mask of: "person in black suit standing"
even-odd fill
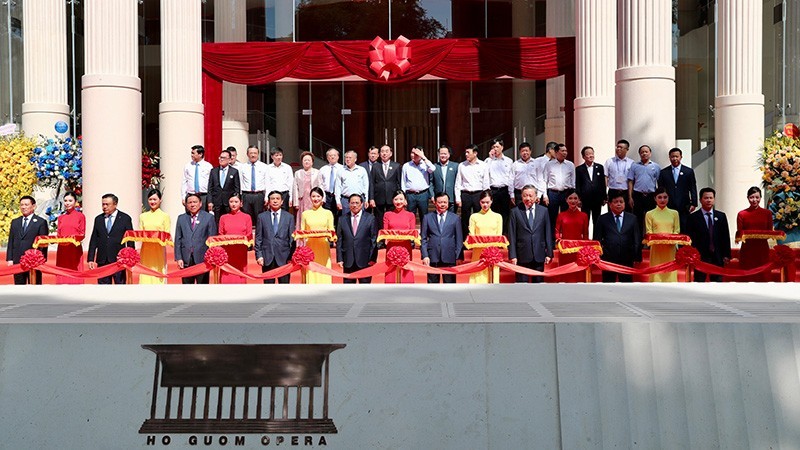
[[[729,227],[725,213],[714,209],[715,199],[715,189],[707,187],[700,190],[700,198],[701,208],[690,214],[687,220],[687,234],[691,237],[692,245],[699,251],[702,261],[722,267],[731,259],[731,247]],[[696,270],[694,274],[695,281],[706,282],[707,274]],[[710,281],[722,282],[722,277],[718,275],[710,275]]]
[[[377,261],[377,228],[374,216],[362,210],[363,204],[360,194],[352,194],[349,198],[349,212],[342,216],[337,226],[338,242],[336,246],[337,260],[344,273],[352,273],[372,265]],[[364,277],[357,280],[361,284],[371,284],[371,277]],[[344,279],[344,284],[355,284],[356,280]]]
[[[522,190],[522,203],[511,210],[508,236],[509,240],[509,258],[512,264],[539,271],[544,271],[544,265],[551,261],[553,254],[553,238],[548,209],[543,206],[537,204],[538,196],[537,191],[533,185],[525,185]],[[538,283],[543,281],[543,277],[533,277],[522,274],[516,274],[516,282],[521,283],[533,282]]]
[[[600,214],[602,206],[606,204],[606,177],[604,167],[600,164],[595,162],[595,153],[593,147],[586,146],[581,149],[581,154],[585,162],[576,168],[576,191],[581,201],[581,210],[587,214],[595,227]]]
[[[602,260],[633,268],[634,262],[641,261],[641,235],[635,215],[625,212],[625,192],[613,190],[609,194],[609,212],[600,216],[594,229],[594,239],[600,242],[603,250]],[[632,282],[632,276],[609,271],[603,271],[603,282]]]
[[[200,196],[193,194],[188,194],[185,200],[187,212],[178,216],[174,238],[174,257],[178,267],[182,269],[204,263],[205,254],[208,249],[206,242],[209,237],[217,235],[217,228],[212,215],[205,211],[201,211],[201,203]],[[209,272],[195,276],[182,278],[182,284],[209,284]]]
[[[373,165],[369,178],[369,205],[373,209],[378,228],[382,228],[384,213],[394,208],[393,202],[393,198],[396,191],[401,189],[401,177],[402,172],[400,164],[391,160],[393,153],[391,147],[385,145],[380,148],[380,161]]]
[[[214,213],[216,225],[218,226],[221,216],[230,212],[228,201],[233,194],[240,194],[240,176],[238,170],[229,164],[232,162],[230,151],[224,150],[220,153],[219,160],[219,166],[211,169],[208,188],[208,210]]]
[[[670,165],[662,169],[659,175],[658,182],[658,186],[665,188],[669,197],[668,207],[679,212],[681,230],[687,230],[687,220],[690,213],[694,212],[698,204],[696,181],[694,170],[681,164],[682,156],[682,150],[679,148],[672,148],[669,152]]]
[[[435,195],[435,203],[436,211],[426,214],[421,225],[421,255],[423,264],[433,267],[454,267],[458,259],[463,259],[462,253],[463,239],[460,218],[449,209],[451,204],[449,196],[446,192],[440,192]],[[437,274],[427,274],[427,280],[428,284],[438,284],[440,280],[444,283],[456,283],[456,274],[441,275]]]
[[[372,184],[371,172],[374,165],[379,164],[379,150],[376,146],[372,146],[368,149],[367,156],[367,160],[361,163],[357,164],[362,167],[366,170],[369,184]],[[368,204],[366,210],[370,213],[374,215],[374,211],[372,207]]]
[[[22,216],[16,218],[11,221],[8,241],[7,254],[7,264],[10,266],[19,263],[22,256],[27,250],[33,248],[33,244],[37,236],[48,236],[48,228],[47,221],[43,218],[34,214],[36,203],[35,199],[30,196],[24,196],[20,198],[19,206]],[[21,285],[29,283],[29,271],[14,275],[14,284]],[[37,269],[35,279],[35,284],[42,284],[42,274]],[[38,248],[46,259],[47,256],[47,247]]]
[[[455,181],[458,170],[458,164],[450,160],[452,152],[448,145],[443,145],[439,148],[438,155],[438,162],[434,165],[435,169],[431,176],[431,202],[435,203],[435,194],[439,193],[443,193],[447,194],[449,201],[448,211],[456,214],[455,197]]]
[[[287,264],[294,250],[295,242],[292,236],[295,230],[295,220],[290,213],[282,209],[283,199],[281,192],[273,191],[268,194],[268,210],[259,214],[256,227],[255,248],[256,261],[262,268],[262,273]],[[288,274],[277,278],[279,284],[288,284],[291,276]],[[273,284],[276,279],[265,279],[263,284]]]
[[[95,217],[87,257],[89,270],[116,262],[118,252],[125,246],[134,247],[134,242],[129,242],[125,245],[121,243],[126,231],[133,230],[131,216],[117,209],[118,199],[116,195],[109,193],[102,196],[102,209],[103,213]],[[121,284],[125,284],[125,271],[121,270],[110,276],[99,278],[97,284]]]

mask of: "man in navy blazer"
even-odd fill
[[[700,198],[701,208],[690,214],[687,220],[687,233],[692,240],[692,244],[700,253],[701,261],[722,267],[731,259],[731,247],[729,227],[725,213],[715,209],[715,190],[709,187],[700,190]],[[695,281],[701,282],[706,281],[707,274],[696,270],[694,276]],[[709,275],[711,281],[722,282],[722,277],[718,275]],[[710,227],[708,221],[712,222]]]
[[[633,268],[634,262],[641,261],[641,235],[635,215],[625,212],[625,198],[626,194],[624,191],[610,190],[609,195],[609,212],[600,216],[594,229],[594,239],[600,242],[603,250],[602,260]],[[632,276],[609,271],[603,271],[603,282],[632,282]]]
[[[580,151],[585,163],[576,167],[575,171],[576,191],[581,201],[581,210],[588,214],[595,225],[600,215],[601,208],[606,202],[606,176],[604,168],[601,164],[595,163],[595,153],[593,147],[586,146]]]
[[[669,196],[668,207],[679,212],[681,232],[685,234],[687,227],[687,220],[689,216],[696,208],[698,204],[697,188],[695,174],[693,169],[681,164],[682,152],[680,148],[673,148],[669,152],[670,165],[662,169],[659,175],[658,182],[658,186],[665,188]]]
[[[19,205],[22,216],[16,218],[11,221],[8,240],[7,257],[7,261],[8,265],[18,264],[23,254],[29,249],[33,249],[33,243],[38,235],[48,236],[48,228],[47,221],[43,218],[34,214],[36,203],[34,198],[30,196],[23,196],[20,200]],[[29,270],[22,273],[14,275],[14,284],[21,285],[29,283]],[[35,284],[42,284],[42,274],[37,269],[35,279]],[[47,256],[47,246],[38,248],[46,258]]]
[[[372,185],[371,171],[373,166],[379,163],[379,150],[376,146],[371,146],[368,150],[367,156],[367,160],[361,163],[357,164],[362,167],[366,170],[369,184]],[[374,210],[371,206],[367,205],[367,211],[374,214]]]
[[[451,154],[451,148],[446,145],[442,145],[439,149],[439,159],[435,166],[434,172],[431,175],[431,181],[430,193],[431,201],[435,202],[434,194],[441,193],[446,193],[449,199],[448,211],[455,213],[456,207],[454,202],[455,194],[455,181],[458,171],[458,164],[450,160]]]
[[[104,266],[116,262],[118,252],[125,246],[134,247],[133,241],[123,245],[122,240],[126,231],[133,230],[131,217],[122,211],[117,210],[118,199],[116,195],[109,193],[102,196],[102,209],[103,213],[95,217],[87,255],[88,266],[90,270],[100,266]],[[125,271],[121,270],[108,277],[98,278],[98,284],[121,284],[125,284]]]
[[[457,260],[463,259],[462,253],[463,239],[460,217],[448,209],[452,203],[447,193],[440,192],[435,195],[435,203],[436,211],[425,214],[421,226],[421,254],[423,264],[433,267],[452,267],[456,265]],[[441,275],[437,274],[427,274],[427,283],[437,284],[441,281],[445,283],[456,283],[456,274]]]
[[[509,258],[512,263],[532,270],[543,271],[545,264],[549,263],[553,255],[553,238],[548,209],[536,203],[539,197],[537,191],[533,185],[525,185],[522,190],[522,204],[511,210],[509,224]],[[516,274],[516,282],[524,283],[529,282],[538,283],[542,281],[542,277],[532,277],[522,274]]]
[[[213,216],[205,211],[201,211],[201,200],[199,195],[193,194],[188,194],[185,200],[186,207],[188,212],[180,215],[177,220],[174,238],[174,247],[175,259],[180,269],[203,263],[205,254],[208,249],[206,242],[209,237],[217,235],[217,228]],[[208,284],[209,274],[205,273],[194,277],[186,277],[182,279],[183,284]]]
[[[377,262],[377,228],[374,216],[363,210],[363,204],[360,194],[354,194],[349,197],[349,212],[341,217],[337,226],[338,241],[336,247],[337,260],[344,273],[351,273],[365,268]],[[371,277],[358,278],[359,283],[371,283]],[[345,284],[355,284],[356,280],[343,279]]]
[[[383,224],[383,216],[385,212],[394,209],[393,198],[396,191],[401,189],[401,182],[402,170],[400,164],[391,160],[393,152],[390,146],[384,144],[379,151],[380,160],[373,165],[371,173],[369,175],[369,206],[372,208],[375,215],[375,219],[378,224],[378,229],[381,229]]]
[[[295,219],[290,213],[282,209],[283,199],[281,192],[275,190],[268,193],[268,210],[259,214],[256,227],[255,248],[256,261],[262,268],[262,273],[287,264],[293,253],[295,242],[292,236],[295,230]],[[278,277],[278,283],[287,285],[290,281],[290,274]],[[273,284],[276,279],[265,279],[263,284]]]
[[[221,216],[230,212],[229,201],[232,195],[240,193],[240,176],[238,170],[232,166],[231,154],[229,150],[224,150],[220,153],[219,160],[219,167],[212,168],[209,176],[208,193],[208,211],[214,212],[215,222],[218,226]]]

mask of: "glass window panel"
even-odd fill
[[[388,36],[388,1],[328,0],[303,0],[297,3],[297,24],[296,31],[299,41],[342,40],[371,40],[377,36]]]
[[[391,9],[392,31],[392,38],[402,35],[410,39],[433,39],[445,37],[449,31],[447,27],[451,24],[450,1],[437,0],[419,1],[401,1],[393,0]]]

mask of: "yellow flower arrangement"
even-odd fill
[[[20,196],[31,195],[33,188],[37,181],[34,167],[30,161],[33,149],[37,144],[34,140],[23,135],[16,135],[0,137],[0,244],[4,245],[7,243],[11,219],[19,215],[18,206]]]
[[[772,195],[769,207],[773,214],[777,229],[788,231],[796,228],[800,222],[800,171],[800,131],[795,124],[787,124],[782,131],[777,131],[770,137],[766,139],[758,160],[762,174],[763,187]]]

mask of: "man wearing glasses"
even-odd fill
[[[240,181],[239,172],[231,165],[232,159],[229,150],[224,150],[220,153],[219,160],[219,166],[212,169],[209,176],[208,193],[209,202],[208,205],[208,211],[213,212],[217,226],[219,223],[220,217],[230,211],[228,202],[232,194],[240,194]]]

